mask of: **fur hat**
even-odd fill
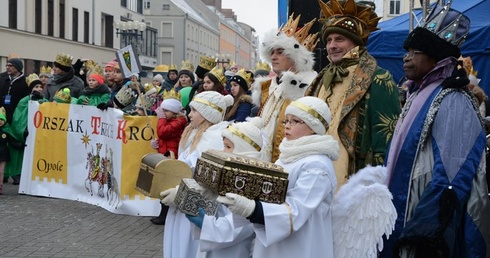
[[[207,91],[196,94],[189,105],[199,112],[207,121],[216,124],[222,121],[224,117],[227,107],[232,105],[234,100],[232,96],[228,95],[224,96],[220,93],[213,91]]]
[[[348,0],[344,1],[340,0],[331,0],[326,3],[322,1],[318,1],[321,9],[321,17],[319,20],[322,25],[321,32],[322,41],[326,44],[326,39],[330,33],[338,33],[347,37],[357,44],[362,46],[366,44],[369,36],[371,32],[377,30],[378,21],[383,17],[378,17],[374,10],[373,6],[362,3],[356,3],[355,0]]]
[[[260,153],[263,143],[261,130],[263,126],[263,122],[262,118],[258,117],[253,117],[250,121],[230,124],[226,129],[222,130],[222,136],[226,138],[231,141],[234,145],[234,153],[238,154],[251,153]]]
[[[406,50],[413,49],[419,50],[438,61],[451,56],[457,58],[461,57],[460,48],[468,34],[470,26],[470,19],[460,12],[450,8],[450,1],[447,5],[442,7],[438,5],[435,6],[427,17],[425,23],[411,31],[405,41],[403,46]]]
[[[22,73],[24,67],[22,61],[18,58],[10,58],[12,59],[8,59],[7,63],[10,64],[17,69],[18,72]]]
[[[164,79],[162,75],[160,74],[158,74],[153,77],[153,81],[157,81],[161,83],[159,84],[162,84]]]
[[[161,104],[160,103],[160,108],[170,111],[174,113],[180,113],[182,109],[183,108],[181,102],[178,100],[173,98],[169,98],[164,100],[163,100]]]
[[[313,69],[314,61],[314,55],[312,51],[314,50],[318,41],[317,38],[317,33],[309,35],[309,31],[314,24],[315,20],[310,21],[298,30],[300,15],[295,19],[293,21],[293,15],[291,15],[286,25],[278,30],[280,31],[273,30],[266,33],[262,43],[261,54],[264,59],[269,63],[271,63],[271,54],[273,49],[284,49],[283,54],[294,61],[294,65],[297,72],[311,71]]]
[[[329,126],[331,119],[331,115],[330,110],[327,104],[322,100],[318,98],[314,97],[306,96],[308,97],[303,97],[292,102],[286,109],[285,114],[288,114],[296,116],[305,122],[316,134],[321,135],[325,134]]]

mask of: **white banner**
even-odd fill
[[[153,117],[126,116],[119,110],[111,108],[105,111],[89,106],[55,103],[46,103],[40,104],[32,100],[29,104],[28,121],[28,128],[29,134],[27,138],[19,193],[80,201],[99,206],[113,213],[142,216],[154,216],[159,214],[160,208],[159,200],[146,197],[134,189],[142,157],[146,154],[157,152],[150,147],[150,140],[154,137],[152,128],[156,128],[157,118]]]

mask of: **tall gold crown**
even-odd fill
[[[40,69],[40,75],[44,74],[50,76],[52,73],[52,68],[49,66],[42,66]]]
[[[217,78],[220,83],[224,85],[226,82],[226,78],[223,72],[223,69],[219,67],[215,66],[209,73],[210,73]]]
[[[302,28],[298,29],[298,27],[301,15],[298,15],[294,20],[294,13],[292,13],[289,18],[285,25],[280,28],[279,31],[290,37],[293,37],[309,51],[314,51],[315,48],[319,40],[318,37],[318,32],[310,35],[309,32],[316,20],[316,18],[305,24]]]
[[[193,72],[194,70],[194,65],[188,60],[183,60],[181,64],[181,66],[180,70],[187,70]]]
[[[212,70],[216,65],[216,61],[214,57],[212,57],[205,55],[201,55],[199,65],[200,66],[203,68],[205,68],[207,70]]]
[[[169,91],[165,90],[163,93],[163,98],[166,99],[176,99],[180,101],[181,97],[180,93],[174,90],[174,88],[173,88]]]
[[[71,92],[69,88],[61,88],[63,89],[58,90],[54,96],[53,99],[58,103],[70,103],[71,101],[71,97],[70,92]]]
[[[26,82],[28,87],[30,87],[31,83],[35,81],[39,81],[40,84],[41,82],[39,76],[35,73],[30,74],[27,78],[26,76]]]
[[[239,76],[245,80],[247,84],[248,87],[250,87],[251,82],[251,78],[252,74],[247,72],[246,71],[243,67],[242,69],[240,69],[236,74],[235,72],[235,76]]]
[[[63,66],[67,67],[71,67],[73,59],[73,56],[72,56],[65,54],[61,53],[63,54],[58,54],[56,57],[55,62]]]
[[[171,64],[169,68],[169,72],[171,70],[178,70],[175,64]]]
[[[368,5],[357,3],[353,0],[348,0],[340,2],[337,0],[331,0],[327,3],[323,2],[322,0],[318,0],[321,10],[321,17],[319,20],[320,22],[324,22],[331,17],[336,16],[352,16],[366,25],[368,30],[367,35],[363,35],[362,34],[363,38],[369,36],[369,33],[378,30],[377,26],[379,21],[383,17],[378,17],[375,12],[373,7]]]
[[[100,65],[95,64],[94,66],[90,67],[90,69],[88,73],[89,74],[96,74],[104,76],[102,67],[98,66]]]
[[[270,67],[268,63],[266,62],[259,62],[256,64],[255,71],[260,70],[264,70],[270,72]]]

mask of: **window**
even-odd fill
[[[148,26],[145,32],[144,43],[146,44],[144,50],[143,49],[144,53],[143,54],[150,57],[156,57],[157,55],[157,51],[156,53],[157,48],[157,44],[156,40],[157,36],[157,30],[153,28],[148,28]]]
[[[41,34],[42,32],[42,0],[36,0],[35,5],[35,33]]]
[[[163,4],[163,6],[162,10],[170,10],[170,5],[168,4]]]
[[[127,7],[127,0],[121,0],[121,6],[123,7]]]
[[[401,0],[390,0],[390,10],[389,14],[392,15],[398,15],[400,14],[400,10]]]
[[[150,2],[151,1],[147,0],[144,2],[144,8],[146,9],[150,9]]]
[[[9,28],[17,29],[17,1],[15,0],[9,0]]]
[[[172,23],[162,22],[161,32],[161,36],[164,38],[173,38],[173,28]]]
[[[48,34],[49,36],[53,36],[54,34],[54,1],[52,0],[48,0],[48,12],[47,16],[48,22]]]
[[[64,0],[60,0],[59,7],[60,18],[59,25],[59,37],[64,39],[65,37],[65,2]]]
[[[84,14],[84,43],[89,43],[89,37],[90,27],[90,23],[89,16],[90,18],[89,12],[85,11]]]
[[[102,42],[102,46],[113,48],[114,40],[114,29],[113,24],[114,20],[113,16],[107,15],[102,14],[102,20],[101,24],[102,28],[102,36],[101,34]]]
[[[137,12],[142,14],[143,10],[142,12],[143,8],[143,0],[137,0],[137,10],[136,10]]]
[[[78,41],[78,10],[77,8],[73,8],[73,12],[72,17],[73,21],[72,22],[72,40],[74,41]]]

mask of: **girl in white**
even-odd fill
[[[195,258],[207,257],[205,258],[246,258],[250,257],[255,234],[251,224],[240,227],[234,228],[232,212],[224,205],[219,205],[216,216],[205,215],[203,210],[199,211],[199,216],[195,216],[185,215],[189,220],[202,230],[196,235],[200,240],[200,251]],[[255,117],[249,122],[245,122],[230,124],[226,129],[222,130],[224,148],[224,152],[234,153],[239,154],[253,158],[259,158],[261,154],[262,142],[262,135],[261,131],[263,124],[261,117]],[[210,194],[210,191],[203,187],[201,193],[208,198],[216,198],[217,195]]]
[[[329,107],[324,101],[314,97],[304,97],[292,102],[285,110],[286,118],[283,122],[285,126],[285,136],[279,147],[280,155],[277,164],[285,168],[288,173],[289,182],[285,204],[274,204],[251,200],[243,196],[227,192],[226,197],[218,197],[218,201],[227,204],[229,209],[236,215],[247,218],[252,224],[256,236],[253,253],[253,257],[278,257],[285,258],[289,257],[328,258],[333,257],[333,248],[331,214],[331,206],[337,184],[332,161],[338,158],[339,145],[331,136],[325,134],[331,118]],[[239,221],[238,217],[233,219]]]
[[[223,144],[221,140],[221,131],[227,127],[228,122],[222,122],[227,107],[232,105],[234,99],[230,96],[224,96],[219,93],[212,91],[197,94],[190,103],[191,111],[189,115],[190,123],[183,132],[179,147],[178,159],[185,162],[194,170],[197,160],[201,153],[209,149],[215,149],[219,150],[223,149]],[[192,225],[186,218],[184,214],[177,210],[174,201],[179,186],[161,192],[162,203],[170,207],[165,223],[163,246],[163,258],[195,258],[197,252],[198,242],[192,238]]]

